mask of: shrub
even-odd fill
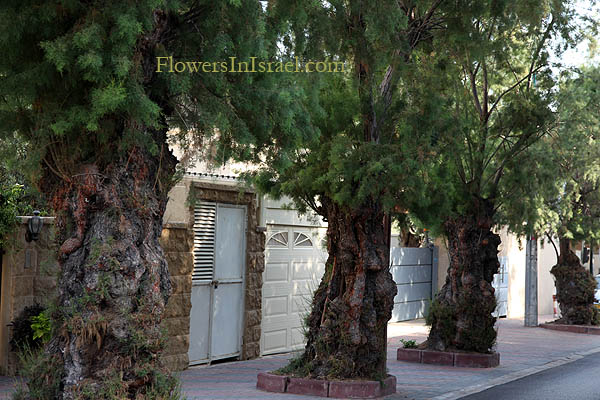
[[[24,349],[28,349],[34,351],[42,347],[48,337],[50,327],[48,318],[47,333],[42,332],[46,328],[42,326],[44,317],[39,317],[45,312],[45,308],[39,304],[35,304],[24,308],[18,316],[12,322],[12,338],[10,342],[12,350],[20,352]],[[31,326],[35,324],[35,329]]]
[[[400,341],[403,345],[403,348],[409,349],[413,349],[417,348],[417,345],[415,340],[408,340],[400,339]]]

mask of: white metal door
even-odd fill
[[[191,297],[192,307],[190,315],[190,344],[188,352],[190,365],[210,362],[214,360],[239,355],[241,349],[243,301],[243,278],[245,266],[245,230],[246,211],[245,207],[205,202],[200,202],[195,206],[194,241],[194,264],[192,292]]]
[[[494,288],[497,301],[497,307],[493,315],[497,317],[502,317],[507,316],[507,308],[508,304],[507,300],[508,294],[508,257],[504,256],[499,257],[500,266],[499,273],[494,275],[494,278],[492,284]]]
[[[215,271],[213,283],[213,313],[211,335],[211,360],[225,358],[239,355],[241,347],[242,313],[243,301],[243,275],[245,260],[245,208],[219,204],[217,211],[217,230]]]

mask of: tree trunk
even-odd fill
[[[40,386],[54,387],[54,393],[48,392],[41,398],[88,399],[107,398],[160,398],[159,393],[172,390],[174,381],[162,372],[158,355],[164,345],[160,327],[163,312],[171,291],[168,267],[159,242],[163,218],[176,161],[166,144],[165,131],[147,131],[160,150],[155,156],[146,149],[135,147],[125,154],[112,157],[112,163],[83,165],[70,182],[56,183],[53,187],[53,206],[56,212],[60,247],[59,253],[60,275],[58,282],[59,297],[52,314],[55,334],[46,349],[47,364],[40,366],[40,375],[29,382],[30,392],[40,390]],[[47,382],[51,373],[61,382]]]
[[[595,298],[596,281],[589,271],[581,263],[579,259],[570,248],[570,240],[565,238],[560,238],[560,253],[557,265],[553,266],[550,272],[554,275],[557,292],[557,298],[560,308],[562,316],[557,322],[566,324],[589,325],[596,325],[600,324],[600,317],[597,309],[593,305]]]
[[[307,319],[307,343],[303,356],[290,364],[287,371],[317,378],[355,378],[378,379],[386,376],[386,359],[387,325],[392,313],[394,297],[397,291],[389,269],[389,246],[387,242],[382,204],[375,201],[358,210],[341,207],[329,199],[323,199],[322,203],[328,222],[328,246],[329,256],[324,277],[314,296],[311,312]]]
[[[496,319],[492,314],[496,307],[496,300],[491,283],[500,266],[497,255],[501,237],[492,232],[493,220],[493,205],[488,200],[479,199],[471,209],[472,213],[447,219],[445,223],[445,229],[448,236],[450,264],[446,281],[433,303],[427,319],[431,329],[427,342],[429,348],[440,351],[460,350],[484,353],[490,352],[495,343],[497,333],[494,327]]]

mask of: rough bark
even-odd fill
[[[495,343],[497,333],[494,327],[496,319],[492,314],[496,307],[496,298],[491,283],[499,268],[499,263],[497,255],[501,237],[492,232],[493,220],[493,206],[488,200],[478,200],[471,209],[471,213],[447,219],[444,227],[448,236],[450,263],[445,284],[434,300],[428,318],[431,329],[426,346],[439,351],[460,350],[486,353],[491,351]]]
[[[600,317],[597,309],[593,305],[595,298],[596,281],[591,274],[581,263],[579,259],[570,248],[570,239],[560,238],[560,253],[557,265],[553,266],[550,272],[554,275],[557,292],[557,299],[560,306],[561,318],[556,323],[584,325],[596,325],[600,324]]]
[[[147,131],[161,150],[158,155],[136,146],[120,156],[114,156],[111,163],[95,163],[83,165],[70,181],[58,183],[48,189],[54,193],[53,205],[58,217],[57,226],[61,245],[58,256],[60,267],[57,304],[53,312],[54,336],[46,349],[46,359],[51,365],[42,366],[41,373],[52,371],[47,377],[40,375],[41,380],[54,376],[61,381],[52,383],[57,393],[48,393],[48,398],[103,398],[110,394],[118,398],[154,398],[150,391],[169,390],[169,378],[162,374],[159,356],[163,343],[160,326],[163,311],[170,295],[171,287],[167,263],[159,242],[170,183],[174,172],[176,160],[166,145],[165,131]],[[37,386],[44,384],[34,379],[29,385]]]
[[[386,358],[387,324],[391,316],[396,288],[389,270],[389,247],[384,226],[384,214],[381,204],[374,202],[359,210],[341,207],[328,199],[323,199],[322,203],[328,222],[328,246],[329,256],[324,277],[314,296],[311,312],[307,319],[307,344],[303,355],[291,364],[289,370],[302,375],[320,378],[356,378],[377,379],[386,376]]]
[[[107,117],[103,124],[104,134],[111,136],[108,141],[99,141],[96,133],[82,132],[81,141],[72,141],[60,148],[49,148],[45,160],[45,175],[42,181],[42,189],[50,198],[57,220],[58,259],[60,270],[58,281],[58,297],[52,309],[53,338],[46,347],[44,356],[38,360],[28,383],[30,397],[41,399],[91,399],[112,398],[151,399],[168,398],[176,382],[161,366],[159,354],[164,346],[160,324],[171,290],[171,285],[167,263],[159,242],[162,228],[162,220],[177,161],[169,149],[166,140],[166,128],[150,128],[126,116],[116,114]],[[135,49],[142,80],[149,88],[153,86],[156,47],[168,29],[168,21],[164,12],[157,10],[154,14],[154,28],[139,38]],[[161,93],[152,92],[150,98],[169,116],[170,111]],[[126,137],[126,130],[134,130],[144,137],[145,144],[132,143]],[[161,126],[167,126],[163,118]]]

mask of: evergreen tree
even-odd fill
[[[221,143],[219,158],[259,159],[259,155],[293,146],[311,130],[295,128],[306,125],[295,109],[297,92],[278,85],[281,74],[158,72],[159,57],[173,57],[173,61],[229,61],[231,56],[245,62],[251,57],[270,60],[277,47],[265,34],[264,9],[258,0],[212,0],[190,1],[152,0],[137,1],[7,0],[0,4],[0,96],[0,134],[6,138],[16,133],[32,147],[29,157],[39,160],[40,176],[39,183],[57,217],[60,275],[58,282],[58,298],[52,313],[53,336],[28,381],[30,397],[49,399],[97,398],[167,398],[173,393],[174,379],[165,375],[158,358],[163,345],[159,324],[171,290],[168,268],[159,241],[168,192],[174,181],[177,162],[167,145],[168,128],[178,127],[178,138],[205,151],[209,140]]]
[[[598,243],[600,238],[600,148],[597,110],[600,103],[597,85],[600,74],[599,67],[584,67],[579,71],[565,75],[561,83],[558,99],[558,107],[560,122],[558,133],[546,141],[546,155],[555,166],[556,174],[553,191],[545,195],[545,206],[541,210],[541,222],[540,231],[545,231],[549,239],[555,235],[559,238],[560,254],[556,248],[558,261],[551,271],[556,278],[557,298],[560,305],[562,316],[560,322],[571,324],[600,324],[598,310],[594,307],[596,283],[588,270],[582,266],[579,259],[570,248],[570,241],[575,240],[585,240],[592,243]]]
[[[455,11],[454,6],[442,1],[344,1],[314,2],[279,0],[271,4],[270,14],[274,25],[281,28],[281,41],[286,47],[288,57],[317,60],[329,59],[346,61],[346,73],[321,74],[313,78],[309,88],[314,94],[306,106],[312,123],[320,133],[318,138],[308,142],[290,159],[280,159],[263,168],[255,178],[262,190],[276,196],[289,195],[300,210],[312,209],[327,221],[328,255],[325,274],[314,296],[307,322],[307,342],[303,355],[284,368],[285,372],[320,378],[354,378],[379,379],[386,375],[386,328],[391,315],[396,288],[389,271],[389,214],[396,206],[416,197],[433,203],[425,197],[417,167],[430,157],[429,151],[435,132],[429,127],[442,125],[446,118],[436,113],[440,99],[412,74],[413,65],[432,51],[431,39],[443,26],[442,13],[445,7]]]
[[[446,111],[455,121],[451,128],[440,136],[440,156],[449,170],[443,178],[450,177],[451,190],[446,192],[449,208],[423,212],[417,206],[413,208],[425,223],[444,233],[448,238],[450,261],[446,282],[434,300],[428,318],[431,328],[427,343],[429,348],[442,351],[455,349],[485,353],[492,350],[496,337],[494,311],[496,303],[492,281],[499,268],[497,253],[501,238],[492,230],[496,226],[508,226],[512,231],[522,234],[535,223],[532,219],[538,200],[534,194],[541,187],[551,184],[553,170],[541,170],[534,162],[535,153],[531,146],[554,129],[556,120],[552,107],[554,82],[548,61],[550,40],[560,38],[571,43],[573,5],[568,1],[511,2],[507,1],[479,1],[471,3],[470,13],[459,14],[449,21],[448,29],[453,40],[439,56],[444,61],[438,88],[451,101]],[[434,178],[432,190],[437,192],[441,178]]]

